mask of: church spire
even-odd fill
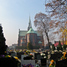
[[[29,17],[29,21],[28,30],[31,28],[32,28],[30,16]]]

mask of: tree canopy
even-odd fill
[[[5,43],[6,40],[3,34],[2,26],[0,24],[0,55],[5,54],[6,48],[7,50],[7,45]]]
[[[60,29],[64,30],[67,29],[67,0],[51,0],[45,4],[47,12],[48,13],[50,13],[50,16],[52,20],[50,23],[51,27],[55,28],[56,29],[54,33],[56,34],[57,32],[59,34],[60,32],[63,37],[63,32],[61,33]],[[67,32],[64,33],[67,34]],[[67,36],[67,35],[66,34],[66,36]]]
[[[51,13],[51,16],[55,16],[53,17],[61,19],[66,19],[67,20],[66,16],[67,18],[67,0],[50,0],[49,3],[48,3],[44,5],[48,8],[50,8],[46,10]]]
[[[51,28],[49,27],[51,27],[49,23],[50,23],[51,19],[50,17],[43,13],[39,13],[35,15],[35,19],[34,22],[35,28],[36,26],[38,30],[44,35],[46,35],[47,42],[49,47],[50,48],[49,41],[49,34],[48,34]],[[50,50],[50,49],[49,49],[49,50]]]

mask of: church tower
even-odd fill
[[[29,17],[29,21],[28,30],[28,32],[30,28],[32,28],[30,16]]]

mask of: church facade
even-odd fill
[[[28,46],[26,45],[30,42],[33,46],[35,46],[37,45],[41,47],[44,46],[44,42],[42,34],[41,35],[38,31],[34,31],[32,27],[30,18],[29,17],[29,22],[28,29],[26,30],[20,30],[19,28],[18,41],[18,46],[22,46],[23,45]]]

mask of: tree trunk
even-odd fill
[[[49,42],[49,37],[47,31],[45,29],[45,33],[47,38],[49,49],[50,55],[51,57],[51,50]],[[50,59],[49,58],[49,60],[50,60]]]

